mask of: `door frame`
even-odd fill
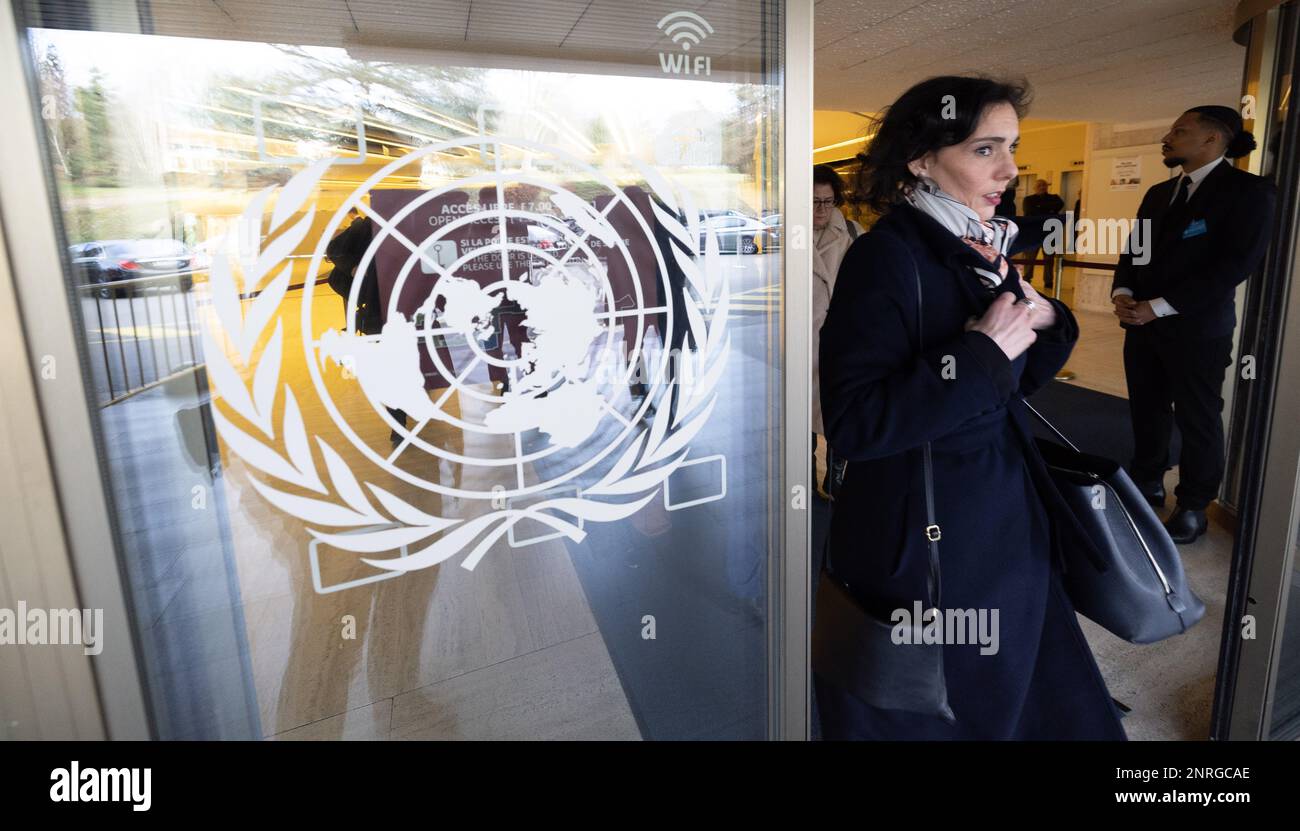
[[[812,203],[814,54],[813,49],[814,7],[812,0],[786,0],[783,5],[784,134],[782,168],[778,176],[788,245],[781,246],[784,336],[781,366],[785,384],[782,426],[784,475],[779,495],[784,504],[784,551],[779,561],[779,607],[768,616],[780,638],[769,651],[769,677],[780,680],[770,694],[774,719],[768,735],[782,740],[806,740],[810,737],[811,701],[810,648],[811,622],[811,502],[815,485],[810,480],[811,435],[812,283]]]
[[[12,115],[0,138],[0,224],[3,228],[17,316],[23,328],[5,332],[7,337],[20,336],[33,384],[13,400],[7,394],[0,407],[6,417],[34,408],[40,415],[41,433],[23,438],[45,445],[49,482],[52,509],[56,507],[65,545],[61,555],[51,550],[49,567],[69,576],[78,609],[103,609],[103,652],[92,661],[94,690],[79,686],[65,690],[81,708],[88,707],[96,691],[102,719],[98,731],[110,739],[143,739],[151,737],[146,691],[138,659],[138,643],[127,600],[128,581],[116,552],[122,547],[110,507],[111,496],[101,475],[88,474],[87,460],[103,458],[103,439],[94,421],[92,391],[85,382],[80,322],[67,295],[66,237],[56,211],[43,136],[39,132],[41,108],[20,22],[22,8],[7,0],[0,12],[0,107]],[[37,541],[44,546],[56,544],[47,536]]]
[[[1300,125],[1300,113],[1293,103],[1288,110],[1283,139],[1276,156],[1277,210],[1270,249],[1260,274],[1262,295],[1255,339],[1256,377],[1247,414],[1243,419],[1239,527],[1233,550],[1211,724],[1211,739],[1261,740],[1268,739],[1295,554],[1300,463],[1300,436],[1293,428],[1300,415],[1300,388],[1279,380],[1300,377],[1300,289],[1294,281],[1300,270],[1300,215],[1300,142],[1294,138]],[[1300,39],[1300,13],[1291,12],[1289,26],[1279,26],[1279,10],[1274,7],[1253,18],[1250,49],[1260,48],[1271,57],[1282,54],[1279,38]],[[1276,59],[1262,60],[1258,70],[1260,99],[1256,111],[1272,113],[1273,79],[1288,69],[1293,77],[1300,66],[1300,50],[1292,49],[1292,67],[1273,66]],[[1247,616],[1254,621],[1254,637],[1242,638]]]

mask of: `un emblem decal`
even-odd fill
[[[476,135],[419,148],[388,163],[349,193],[333,214],[318,216],[313,199],[333,158],[314,163],[281,187],[264,189],[244,210],[236,236],[213,257],[204,339],[217,430],[228,451],[248,465],[251,484],[264,499],[307,526],[316,591],[325,592],[432,566],[463,554],[461,565],[470,570],[524,519],[539,523],[558,536],[581,542],[584,522],[611,522],[632,516],[664,490],[668,476],[689,462],[690,443],[709,420],[729,351],[727,282],[713,231],[702,227],[691,196],[653,168],[633,162],[643,186],[620,187],[600,171],[561,151],[521,139]],[[357,210],[369,233],[343,306],[324,280],[331,269],[325,250]],[[322,544],[358,555],[381,573],[343,586],[322,586],[315,551]],[[301,290],[300,338],[285,335],[294,257],[317,234]],[[307,371],[282,378],[288,344],[301,341]],[[311,401],[311,427],[298,401]]]

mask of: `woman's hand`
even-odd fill
[[[1002,292],[996,297],[983,316],[968,323],[966,329],[980,332],[991,338],[1011,361],[1017,358],[1033,344],[1037,337],[1032,324],[1034,308],[1019,302],[1011,292]]]
[[[1031,325],[1034,330],[1043,330],[1053,327],[1057,321],[1057,314],[1054,306],[1039,294],[1030,283],[1021,278],[1020,283],[1025,298],[1033,303],[1031,311]]]

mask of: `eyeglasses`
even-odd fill
[[[830,208],[835,206],[835,201],[832,197],[831,199],[814,199],[812,203],[815,209],[823,209]]]

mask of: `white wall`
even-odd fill
[[[1082,199],[1082,216],[1089,219],[1135,219],[1143,196],[1150,187],[1168,179],[1175,172],[1164,167],[1159,140],[1173,119],[1148,122],[1138,125],[1091,125],[1089,130],[1088,155]],[[1112,307],[1110,300],[1111,270],[1093,269],[1081,269],[1073,300],[1076,308],[1109,312]],[[1141,182],[1135,190],[1115,189],[1111,184],[1114,161],[1120,158],[1139,158]],[[1118,252],[1102,254],[1077,254],[1074,259],[1093,262],[1113,264],[1118,262]]]

